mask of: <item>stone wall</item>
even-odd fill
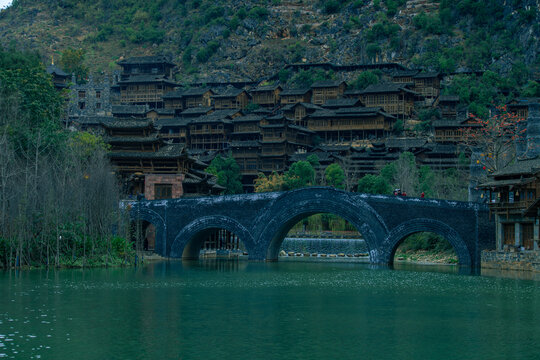
[[[481,268],[504,270],[512,270],[531,271],[540,272],[540,251],[522,251],[518,252],[498,251],[482,251],[481,256]]]

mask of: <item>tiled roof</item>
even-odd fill
[[[340,98],[338,99],[330,99],[325,102],[322,106],[328,108],[352,107],[362,104],[360,100],[355,98]]]
[[[269,91],[273,91],[279,88],[281,89],[281,86],[278,84],[272,84],[274,85],[269,85],[259,86],[250,90],[250,92],[260,92]]]
[[[439,102],[459,102],[459,96],[453,95],[441,95],[439,98]]]
[[[52,64],[48,66],[47,65],[46,72],[49,74],[55,74],[62,77],[68,77],[69,75],[63,71],[63,70],[56,66]]]
[[[403,84],[395,83],[379,83],[381,84],[376,84],[370,85],[361,92],[364,93],[377,93],[398,92],[403,91],[415,94],[417,94],[411,90],[406,88]]]
[[[180,116],[187,116],[202,115],[207,114],[213,110],[213,108],[211,107],[192,107],[194,108],[189,108],[181,112]]]
[[[158,119],[155,121],[155,125],[158,126],[172,127],[177,126],[184,126],[188,125],[191,121],[191,119],[179,118],[174,118],[170,119]]]
[[[165,78],[161,75],[140,74],[142,75],[138,75],[130,76],[128,79],[119,81],[118,80],[118,84],[139,83],[166,83],[174,86],[178,86],[179,85],[170,80]]]
[[[240,116],[233,119],[233,122],[237,123],[244,122],[257,122],[261,121],[264,117],[260,115],[252,114],[248,114],[246,115]]]
[[[321,88],[332,87],[336,87],[345,82],[342,80],[328,80],[326,81],[320,81],[314,82],[311,86],[311,88]]]
[[[155,55],[157,56],[146,56],[132,57],[122,60],[118,62],[119,65],[136,64],[155,64],[166,63],[172,65],[176,65],[168,59],[168,57],[160,55]]]
[[[514,175],[527,174],[534,174],[540,171],[540,157],[534,157],[536,158],[522,160],[518,160],[513,164],[493,173],[493,177],[498,177]]]
[[[212,95],[212,98],[220,98],[235,97],[239,95],[246,90],[234,88],[230,88],[225,91],[219,94]]]
[[[300,89],[283,89],[283,90],[280,94],[280,96],[288,96],[303,95],[310,91],[312,89],[308,88],[304,88]]]
[[[105,128],[114,129],[143,129],[152,126],[151,120],[143,119],[139,120],[129,119],[130,120],[122,119],[110,118],[106,118],[101,121],[101,123]]]
[[[138,115],[142,115],[146,114],[149,110],[147,106],[145,105],[113,105],[112,108],[112,113],[115,114],[121,114]]]
[[[185,144],[171,144],[163,146],[156,152],[110,152],[108,155],[109,157],[118,159],[125,158],[157,159],[172,158],[177,158],[181,157],[186,156],[184,150]]]
[[[414,78],[429,78],[441,76],[439,72],[421,72],[414,76]]]
[[[419,73],[419,70],[418,70],[412,69],[414,70],[397,70],[392,73],[392,76],[395,77],[410,77],[414,76]]]

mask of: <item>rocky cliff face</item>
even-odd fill
[[[230,0],[226,1],[190,0],[180,3],[171,0],[118,2],[97,1],[93,3],[73,0],[20,0],[0,14],[0,42],[4,47],[14,43],[21,48],[37,50],[46,56],[59,55],[65,48],[85,48],[87,65],[96,72],[113,70],[115,61],[127,56],[162,53],[171,55],[180,68],[179,82],[208,78],[226,80],[254,78],[275,73],[286,63],[303,62],[325,62],[346,63],[396,61],[410,66],[445,71],[469,69],[491,69],[500,73],[529,78],[539,77],[540,25],[539,0],[464,0],[433,2],[429,0],[385,0],[329,1],[275,0],[270,2]]]

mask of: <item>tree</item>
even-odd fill
[[[509,112],[505,106],[497,106],[495,112],[490,116],[483,118],[470,114],[468,122],[470,126],[462,129],[463,133],[464,142],[472,152],[479,153],[477,164],[481,166],[487,173],[495,172],[504,168],[515,161],[516,157],[516,143],[524,142],[525,128],[525,119]]]
[[[383,194],[388,195],[392,193],[392,189],[390,185],[386,179],[382,176],[368,174],[364,176],[359,180],[358,185],[358,192],[373,194]]]
[[[85,50],[81,49],[74,49],[68,48],[62,52],[61,59],[61,63],[64,71],[70,74],[75,74],[76,78],[78,82],[84,82],[88,75],[88,68],[84,65],[85,55]]]
[[[262,173],[258,173],[258,177],[255,181],[255,192],[259,193],[266,192],[281,191],[283,187],[283,176],[273,172],[268,178]]]
[[[312,186],[314,182],[315,172],[313,166],[307,161],[299,161],[292,164],[289,169],[284,175],[283,190],[291,190],[305,187]]]
[[[345,175],[343,169],[337,163],[333,163],[326,168],[325,173],[326,184],[333,187],[340,189],[345,189]]]
[[[223,194],[238,194],[244,192],[242,187],[240,169],[235,159],[229,153],[229,157],[224,158],[218,155],[217,157],[213,159],[208,168],[207,172],[217,176],[217,183],[225,188]]]
[[[379,80],[379,76],[374,72],[370,71],[363,71],[351,84],[354,89],[358,89],[360,90],[364,89],[370,85],[378,84]]]

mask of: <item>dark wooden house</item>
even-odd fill
[[[259,86],[250,90],[249,93],[251,96],[251,100],[253,104],[257,104],[263,107],[267,107],[272,108],[279,104],[280,104],[280,94],[283,88],[278,84],[273,85],[269,85]]]
[[[230,88],[225,91],[219,94],[212,95],[211,98],[213,101],[215,110],[222,109],[245,109],[249,103],[250,99],[249,94],[245,90],[241,89],[234,88]]]
[[[320,81],[316,82],[311,85],[312,93],[312,103],[319,105],[324,104],[327,100],[332,99],[336,99],[342,97],[347,87],[346,82],[341,80],[336,80],[334,81]]]
[[[282,105],[295,104],[300,102],[307,103],[311,103],[312,94],[312,90],[309,88],[302,89],[283,89],[280,94],[280,100]]]
[[[370,85],[360,93],[360,98],[365,105],[369,107],[379,107],[383,108],[385,112],[390,114],[398,118],[408,118],[413,114],[415,100],[420,97],[417,93],[411,90],[405,85],[393,83],[381,83],[383,84]]]

